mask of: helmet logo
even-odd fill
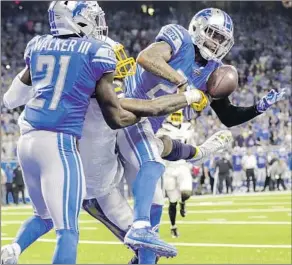
[[[76,6],[72,12],[73,13],[73,17],[74,17],[80,14],[82,10],[82,9],[87,7],[87,5],[85,1],[80,1],[78,2],[77,2]]]

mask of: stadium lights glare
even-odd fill
[[[153,16],[153,15],[155,11],[154,9],[150,7],[148,10],[148,14],[151,16]]]
[[[6,65],[6,69],[10,69],[10,65]]]
[[[143,13],[147,13],[147,5],[143,4],[141,7]]]
[[[24,8],[21,6],[19,6],[19,9],[22,10]]]

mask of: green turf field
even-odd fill
[[[195,197],[189,200],[187,208],[189,214],[184,218],[178,217],[178,227],[181,236],[177,239],[172,239],[170,235],[167,208],[164,209],[163,220],[160,229],[162,238],[176,245],[179,253],[177,257],[172,259],[160,259],[160,263],[185,264],[218,264],[222,263],[243,264],[291,264],[291,193],[264,193],[238,196],[204,197]],[[98,264],[111,263],[124,264],[128,262],[132,256],[131,252],[121,244],[115,238],[102,224],[98,223],[84,212],[81,212],[80,221],[80,243],[78,251],[78,263]],[[31,215],[31,208],[22,206],[14,207],[2,207],[2,214],[1,231],[2,245],[9,243],[15,235],[22,221]],[[22,254],[19,263],[25,264],[50,263],[55,244],[55,232],[50,232]]]

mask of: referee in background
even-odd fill
[[[223,182],[227,183],[226,184],[226,188],[227,194],[229,193],[229,189],[230,189],[232,193],[233,190],[231,180],[231,172],[233,171],[233,167],[232,164],[228,158],[229,158],[227,152],[226,155],[219,158],[215,163],[215,172],[218,172],[218,177],[219,183],[218,188],[219,194],[222,194],[223,188]]]
[[[251,149],[247,149],[247,154],[243,157],[242,162],[243,169],[244,169],[246,173],[247,185],[247,192],[251,191],[250,190],[250,179],[252,179],[253,185],[253,189],[255,193],[256,191],[256,183],[255,174],[255,170],[257,167],[257,163],[256,156],[252,154]]]

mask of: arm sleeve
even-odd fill
[[[223,98],[225,99],[215,100],[210,105],[217,115],[220,120],[225,126],[230,127],[238,125],[246,122],[252,119],[261,114],[257,110],[255,105],[250,107],[241,107],[232,105],[229,99],[227,98]]]
[[[161,28],[160,32],[158,34],[155,39],[156,42],[163,41],[164,41],[170,45],[172,49],[172,57],[176,55],[183,45],[184,39],[184,35],[181,28],[177,25],[173,24],[169,24]]]
[[[27,69],[24,69],[16,76],[12,82],[12,83],[9,88],[5,93],[3,97],[3,102],[5,106],[9,109],[13,109],[20,106],[27,104],[29,100],[33,98],[34,94],[34,90],[32,86],[29,86],[23,83],[20,79],[23,74],[26,70]]]
[[[116,68],[117,60],[114,52],[110,45],[106,43],[105,43],[98,47],[91,59],[91,63],[94,76],[96,80],[99,80],[101,76],[105,73],[107,73],[114,72]]]

